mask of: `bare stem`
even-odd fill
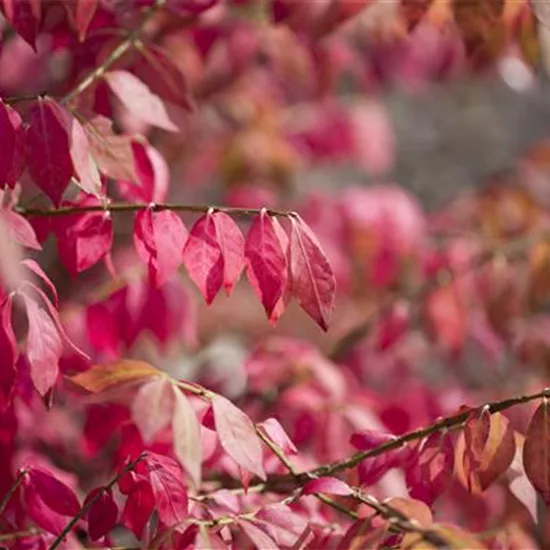
[[[89,212],[137,212],[151,208],[157,211],[167,210],[194,213],[206,213],[211,209],[215,211],[224,212],[228,214],[251,217],[259,214],[263,209],[257,209],[234,207],[174,203],[150,203],[110,203],[112,204],[100,205],[72,206],[50,209],[37,209],[21,207],[15,209],[20,214],[27,217],[35,216],[40,217],[53,217],[84,213]],[[286,217],[296,215],[291,211],[283,211],[266,209],[266,213],[272,216]]]
[[[66,104],[73,100],[87,89],[103,76],[103,74],[131,48],[136,40],[138,40],[146,24],[151,18],[166,2],[166,0],[157,0],[153,5],[146,10],[140,22],[137,26],[119,46],[109,55],[105,61],[91,72],[72,90],[64,97],[59,102]]]
[[[109,490],[127,473],[133,470],[144,457],[144,452],[131,462],[130,462],[122,469],[83,506],[77,515],[72,518],[59,535],[50,546],[48,550],[55,550],[62,542],[66,536],[74,527],[78,522],[90,509],[93,505],[105,492]]]

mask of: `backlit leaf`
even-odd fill
[[[11,239],[21,246],[36,250],[41,250],[42,248],[36,237],[36,235],[32,226],[24,217],[11,210],[4,208],[0,208],[0,216],[4,223],[4,227]]]
[[[263,456],[261,442],[249,417],[226,398],[217,394],[212,397],[212,405],[216,429],[222,447],[225,451],[239,466],[265,480],[266,478],[263,466]]]
[[[327,331],[334,307],[335,290],[336,286],[334,274],[327,258],[317,238],[306,223],[300,218],[295,215],[290,218],[292,227],[290,253],[290,261],[292,280],[292,292],[302,307],[320,326],[323,330]]]
[[[106,73],[104,77],[111,90],[128,110],[136,117],[153,126],[172,132],[179,132],[178,128],[169,117],[166,107],[161,98],[154,94],[147,85],[131,73],[123,70],[114,70]]]
[[[209,306],[215,298],[224,283],[224,259],[221,248],[218,243],[216,226],[214,220],[214,215],[211,211],[197,219],[191,230],[183,251],[183,262],[186,267],[190,277],[200,290]]]
[[[303,493],[306,494],[322,493],[338,495],[350,495],[352,492],[348,484],[334,477],[322,477],[310,481],[305,484],[303,488]]]

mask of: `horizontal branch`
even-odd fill
[[[53,217],[80,214],[88,212],[106,212],[110,213],[137,212],[151,208],[157,211],[167,210],[194,213],[205,213],[211,210],[238,216],[252,217],[260,214],[263,209],[258,209],[234,207],[173,203],[110,203],[112,204],[100,205],[69,206],[52,209],[40,209],[20,207],[16,207],[15,211],[26,217]],[[269,209],[265,208],[266,213],[272,216],[284,217],[295,216],[296,212]]]
[[[295,475],[288,475],[270,476],[265,484],[265,490],[276,490],[280,487],[287,489],[294,484],[303,485],[313,478],[331,476],[343,471],[356,467],[364,460],[378,456],[401,447],[407,443],[427,437],[434,433],[459,426],[468,420],[472,410],[468,410],[440,420],[426,427],[409,432],[367,451],[358,452],[346,459],[326,465]],[[500,412],[517,405],[528,403],[544,397],[550,397],[550,387],[539,392],[489,403],[483,406],[490,415]]]

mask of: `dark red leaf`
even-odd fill
[[[327,331],[334,307],[335,290],[336,286],[334,274],[327,258],[318,240],[309,227],[302,219],[296,216],[291,216],[291,222],[292,226],[290,252],[290,265],[292,280],[292,292],[302,307],[320,326],[323,330]]]
[[[155,507],[155,498],[151,487],[148,482],[142,481],[134,485],[133,489],[128,496],[124,508],[122,516],[122,523],[140,540],[144,529],[144,528],[152,513]]]
[[[4,411],[11,402],[16,376],[16,361],[18,354],[16,338],[12,326],[12,298],[6,298],[0,307],[0,405],[0,412]]]
[[[269,318],[270,317],[285,289],[285,276],[287,268],[287,262],[271,216],[267,214],[267,210],[263,210],[254,219],[247,235],[245,246],[245,256],[247,263],[247,275],[253,288],[258,295]]]
[[[152,92],[148,86],[133,74],[124,70],[114,70],[106,73],[104,77],[111,90],[128,110],[138,118],[151,125],[172,132],[179,132],[178,128],[169,117],[166,107],[162,99]]]
[[[47,98],[41,98],[31,107],[30,122],[26,137],[27,147],[27,165],[31,176],[38,187],[51,199],[55,206],[60,206],[61,198],[74,173],[70,150],[69,137],[64,126],[58,116],[55,102]]]
[[[197,220],[190,231],[188,239],[183,250],[183,262],[186,267],[190,277],[200,290],[206,301],[210,305],[220,290],[224,281],[224,259],[217,237],[216,227],[213,213],[209,212]]]
[[[32,48],[36,50],[36,40],[41,14],[41,0],[1,0],[1,7],[6,19],[13,28]]]
[[[256,433],[254,425],[248,416],[223,396],[215,394],[212,398],[212,405],[216,429],[223,449],[239,466],[265,480],[266,478],[263,466],[263,455],[260,440]]]
[[[33,467],[28,469],[28,474],[30,482],[33,486],[37,494],[48,507],[57,513],[66,516],[74,516],[78,514],[80,510],[80,505],[76,496],[73,490],[49,473]]]
[[[116,525],[118,516],[118,508],[113,498],[111,490],[106,490],[100,487],[90,492],[86,499],[85,504],[95,497],[96,499],[89,509],[87,515],[89,533],[91,540],[95,541],[106,535]]]

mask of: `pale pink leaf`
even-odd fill
[[[238,521],[238,524],[247,536],[252,542],[258,550],[278,550],[279,546],[275,542],[268,534],[257,525],[251,521],[244,519]]]
[[[0,216],[4,223],[4,227],[11,239],[21,246],[36,250],[41,250],[42,248],[36,237],[36,235],[32,226],[24,217],[11,210],[4,208],[0,208]]]
[[[327,330],[333,312],[336,286],[334,274],[327,258],[317,238],[306,223],[297,216],[291,216],[292,227],[290,251],[290,259],[292,282],[292,292],[302,307],[320,326],[323,330]]]
[[[123,70],[114,70],[106,73],[104,77],[111,90],[128,110],[138,118],[151,125],[172,132],[179,132],[178,128],[170,118],[165,105],[161,98],[154,94],[147,85],[131,73]]]
[[[263,466],[263,456],[261,443],[251,419],[230,401],[221,395],[215,394],[212,398],[212,405],[216,429],[222,447],[227,453],[239,466],[265,480],[266,478]]]
[[[202,461],[202,443],[201,438],[200,425],[195,412],[186,395],[181,392],[178,388],[173,387],[174,397],[174,408],[172,421],[174,454],[187,472],[196,489],[200,486]]]
[[[259,424],[258,426],[267,436],[275,444],[286,454],[297,454],[298,450],[280,423],[274,418],[268,418],[267,420]]]
[[[53,298],[53,303],[55,307],[58,307],[59,297],[56,289],[53,283],[48,277],[41,267],[35,260],[29,258],[25,258],[21,263],[23,265],[41,279],[51,293]]]
[[[344,496],[352,493],[351,489],[348,484],[334,477],[322,477],[310,481],[305,484],[303,488],[303,493],[306,494],[322,493],[329,494],[340,495]]]

